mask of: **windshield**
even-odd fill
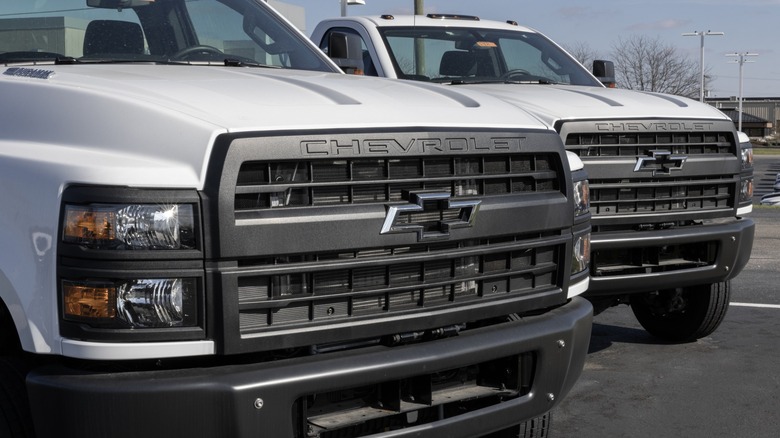
[[[316,49],[305,43],[305,38],[276,16],[263,2],[256,0],[1,0],[0,5],[0,64],[53,61],[60,62],[109,62],[114,61],[187,62],[232,63],[236,65],[254,65],[327,71],[334,71]]]
[[[602,86],[582,66],[557,46],[540,34],[528,32],[469,28],[410,27],[406,28],[385,28],[380,31],[390,52],[398,78],[453,83],[504,82],[519,82]]]

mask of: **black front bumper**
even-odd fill
[[[706,284],[712,284],[733,278],[742,270],[749,260],[752,249],[755,225],[751,219],[743,218],[729,222],[716,223],[665,230],[610,232],[592,233],[591,248],[593,256],[590,285],[585,297],[608,296],[647,292],[675,287],[682,287]],[[625,259],[631,259],[631,255],[644,251],[659,251],[660,248],[675,247],[682,250],[696,245],[708,245],[712,248],[713,258],[694,267],[674,268],[674,260],[669,263],[670,267],[648,264],[644,267],[640,262],[631,267],[631,260],[626,260],[625,271],[604,275],[605,269],[599,262],[599,252],[625,254]],[[645,273],[639,273],[643,268]]]
[[[397,347],[373,347],[287,360],[206,368],[118,373],[87,373],[58,366],[36,370],[28,376],[27,385],[38,438],[97,437],[123,438],[154,437],[294,437],[294,403],[303,396],[417,376],[519,354],[532,352],[536,358],[530,392],[513,399],[430,423],[391,432],[392,436],[471,437],[506,428],[542,414],[555,406],[570,390],[582,371],[591,334],[592,308],[586,300],[577,297],[566,305],[538,316],[526,317],[518,321],[467,331],[451,338]],[[390,436],[382,433],[373,436]]]

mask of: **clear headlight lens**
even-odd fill
[[[752,198],[754,193],[754,183],[753,178],[749,178],[741,181],[740,202],[752,202]]]
[[[100,204],[78,205],[67,204],[64,209],[63,242],[83,245],[95,249],[160,250],[172,250],[195,249],[194,207],[188,204]]]
[[[577,274],[589,268],[591,255],[590,248],[590,233],[579,237],[574,241],[572,259],[572,274]]]
[[[197,322],[196,308],[197,284],[196,279],[180,278],[168,278],[164,279],[137,279],[120,282],[90,282],[62,281],[64,317],[68,320],[91,323],[100,326],[108,326],[116,328],[157,328],[194,326]]]
[[[578,181],[574,181],[573,185],[574,187],[574,195],[575,217],[585,214],[589,212],[590,203],[589,196],[589,185],[588,180],[582,180]]]
[[[754,157],[752,145],[747,147],[741,147],[742,169],[752,168],[754,164]]]

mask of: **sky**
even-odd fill
[[[739,96],[740,71],[739,58],[725,55],[737,53],[755,53],[759,55],[746,57],[742,67],[743,97],[780,97],[780,0],[563,0],[424,0],[424,12],[476,15],[481,18],[505,21],[510,19],[538,30],[565,47],[574,47],[582,42],[606,60],[616,42],[637,35],[643,35],[676,47],[680,53],[690,57],[698,67],[701,50],[701,37],[681,35],[697,31],[724,32],[724,36],[707,36],[704,40],[704,64],[712,78],[708,85],[711,97],[726,97]],[[303,7],[306,15],[306,34],[310,34],[319,20],[340,15],[340,0],[281,0],[287,3]],[[366,4],[349,6],[347,15],[412,14],[415,0],[365,0]]]

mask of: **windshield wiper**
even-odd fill
[[[249,67],[268,68],[272,68],[276,69],[282,67],[259,63],[259,62],[244,59],[230,58],[226,58],[224,61],[224,66],[231,67]]]
[[[543,78],[527,80],[508,80],[502,79],[486,80],[482,79],[478,80],[453,80],[449,83],[452,85],[486,84],[531,84],[554,85],[558,84],[558,82]]]
[[[66,56],[61,56],[47,61],[58,65],[81,64],[106,64],[145,63],[171,65],[205,65],[235,67],[282,68],[278,66],[268,65],[246,59],[228,58],[218,61],[214,60],[206,61],[191,60],[155,59],[146,58],[132,59],[100,58],[77,58]]]

